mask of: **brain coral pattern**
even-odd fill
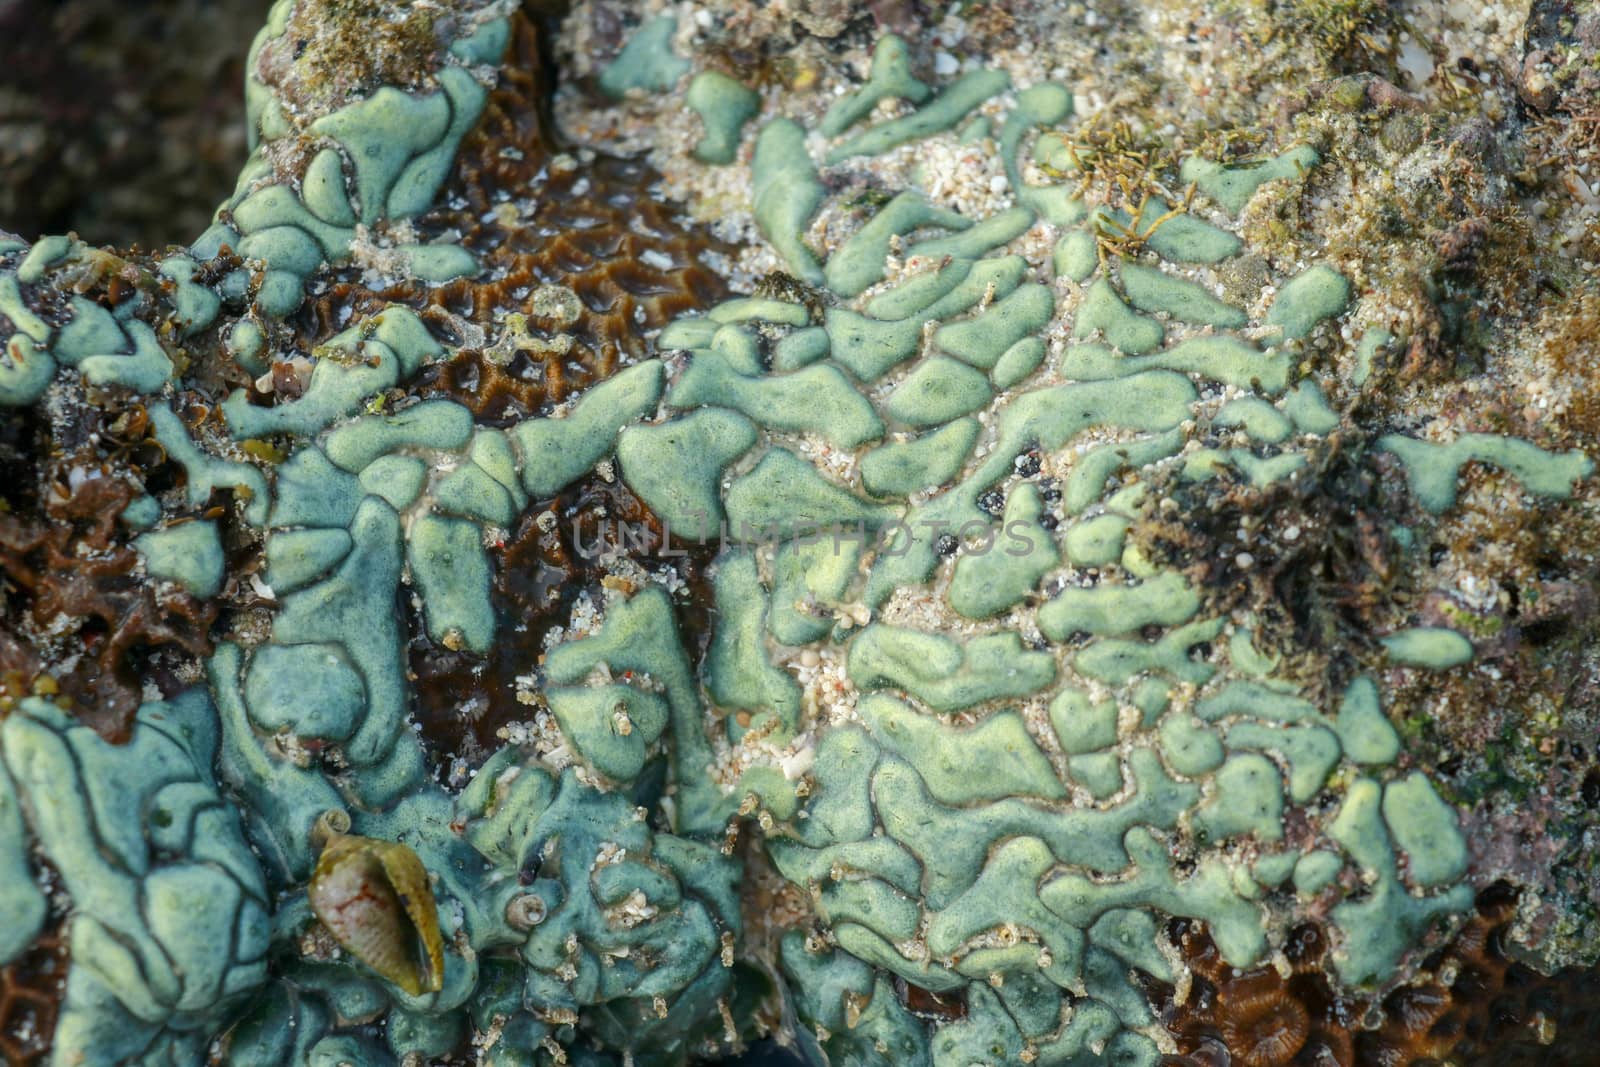
[[[123,514],[149,571],[205,600],[222,595],[228,556],[218,521],[173,521],[223,490],[262,552],[275,605],[266,626],[229,633],[182,695],[143,706],[128,745],[110,746],[46,700],[26,700],[0,725],[0,965],[23,951],[46,922],[33,857],[47,859],[71,900],[71,965],[53,1063],[205,1063],[214,1043],[228,1064],[398,1064],[477,1047],[485,1064],[672,1063],[741,1038],[764,981],[782,981],[803,1043],[840,1065],[1156,1064],[1158,1025],[1140,981],[1177,978],[1158,932],[1172,916],[1201,921],[1232,968],[1270,961],[1290,920],[1313,907],[1330,922],[1332,970],[1349,987],[1380,988],[1434,929],[1471,911],[1457,810],[1405,759],[1376,678],[1359,671],[1332,693],[1307,688],[1198,582],[1138,535],[1183,485],[1292,483],[1342,418],[1296,360],[1301,343],[1348,312],[1352,287],[1326,263],[1283,278],[1261,322],[1194,280],[1242,251],[1229,223],[1259,186],[1318,166],[1308,146],[1244,167],[1190,160],[1191,209],[1149,199],[1136,214],[1085,206],[1070,176],[1037,180],[1073,119],[1070,93],[980,68],[933,87],[912,78],[901,41],[881,40],[869,78],[808,131],[723,74],[696,74],[687,99],[707,127],[698,158],[724,164],[753,141],[753,216],[791,283],[674,320],[640,360],[548,415],[493,428],[451,399],[405,400],[406,385],[451,352],[413,311],[395,304],[322,341],[304,394],[266,407],[235,391],[204,431],[184,414],[180,339],[218,328],[230,358],[253,375],[268,371],[273,324],[297,309],[314,275],[349,258],[360,227],[419,214],[434,199],[509,34],[495,6],[464,12],[426,87],[384,86],[309,121],[253,81],[250,120],[260,146],[210,230],[157,265],[165,284],[111,309],[71,293],[97,252],[63,237],[3,249],[0,404],[43,404],[67,377],[144,396],[156,440],[186,476],[180,489],[142,497]],[[408,720],[406,597],[430,641],[481,655],[509,624],[491,605],[492,550],[531,503],[596,472],[621,479],[677,536],[716,543],[711,633],[684,633],[669,580],[619,581],[531,665],[542,720],[563,742],[557,764],[507,743],[461,786],[441,784]],[[806,231],[829,202],[829,171],[957,131],[994,102],[1011,207],[974,219],[905,188],[822,255]],[[1591,469],[1587,457],[1482,434],[1444,444],[1384,436],[1424,509],[1448,510],[1465,461],[1494,463],[1536,494],[1560,499]],[[745,964],[739,819],[760,829],[755,848],[806,914],[781,936],[770,977]],[[666,27],[649,22],[619,60],[611,89],[661,88],[689,75]],[[1385,636],[1390,662],[1446,671],[1474,656],[1466,634],[1421,627]],[[405,911],[330,913],[319,855],[335,839],[369,902],[390,893]],[[440,243],[398,248],[413,277],[440,283],[478,270],[468,249]],[[928,1026],[906,991],[962,1005]],[[415,856],[429,876],[423,908],[396,855]],[[290,135],[313,147],[291,165],[272,146]],[[282,0],[261,40],[282,35],[291,4]]]

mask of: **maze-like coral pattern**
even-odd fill
[[[53,1038],[55,1062],[195,1061],[203,1057],[213,1032],[265,980],[272,907],[257,859],[246,843],[236,813],[219,792],[212,769],[218,739],[216,717],[203,691],[191,690],[174,702],[144,705],[128,743],[114,747],[46,701],[29,699],[5,720],[0,740],[8,769],[5,810],[18,826],[16,795],[27,796],[30,822],[40,848],[74,902],[67,936],[72,959],[64,1005]],[[8,931],[8,959],[37,932],[47,910],[33,883],[26,854],[13,846],[4,858],[9,910],[19,911]]]
[[[880,1027],[916,1034],[852,958],[927,990],[965,993],[968,1014],[915,1053],[936,1063],[997,1062],[1155,1062],[1149,1012],[1129,970],[1169,976],[1147,935],[1157,913],[1205,920],[1228,963],[1245,968],[1269,954],[1267,897],[1283,886],[1330,905],[1340,937],[1333,966],[1352,985],[1382,984],[1435,918],[1466,909],[1465,850],[1453,813],[1423,776],[1391,771],[1399,746],[1371,679],[1357,677],[1336,706],[1318,706],[1252,648],[1250,632],[1204,612],[1205,591],[1144,555],[1128,534],[1152,508],[1163,470],[1186,482],[1233,476],[1258,486],[1297,476],[1305,445],[1340,424],[1314,380],[1291,381],[1294,345],[1349,304],[1349,284],[1325,265],[1285,280],[1259,328],[1192,278],[1240,249],[1226,228],[1154,205],[1155,222],[1091,215],[1065,184],[1029,185],[1017,157],[1030,130],[1068,119],[1070,96],[1047,84],[1020,90],[998,136],[1018,205],[988,220],[968,220],[901,192],[819,264],[801,237],[824,193],[801,130],[779,118],[758,132],[753,163],[756,217],[793,272],[838,296],[819,321],[801,305],[740,299],[668,328],[659,344],[690,353],[667,396],[693,446],[622,453],[622,478],[661,514],[705,522],[736,543],[719,558],[718,596],[725,628],[768,629],[771,646],[741,635],[738,658],[707,656],[706,686],[720,705],[753,713],[751,733],[729,720],[728,736],[758,769],[802,754],[814,760],[800,810],[776,816],[768,847],[781,873],[808,889],[831,964],[795,937],[784,944],[784,967],[804,987],[826,967],[856,1004],[878,1004],[873,1027],[841,1026],[835,1004],[809,1007],[834,1062],[911,1062],[880,1047]],[[826,155],[831,164],[947,130],[1008,85],[1003,74],[970,73],[908,113],[850,135]],[[795,685],[767,659],[808,637],[844,675],[846,701],[811,703],[813,735],[796,742]],[[1304,148],[1252,169],[1193,164],[1188,175],[1224,211],[1237,213],[1258,185],[1316,164]],[[1052,269],[1083,288],[1068,345],[1049,359],[1041,335],[1056,311]],[[1031,264],[1005,247],[1042,220],[1061,232],[1052,265]],[[1392,654],[1442,666],[1440,650],[1460,635],[1410,633],[1393,637]],[[1588,462],[1542,455],[1533,489],[1563,495]],[[1195,424],[1242,427],[1250,446],[1186,448]],[[1107,229],[1143,233],[1142,256],[1095,254]],[[888,46],[861,95],[904,79]],[[882,288],[891,241],[909,277]],[[1227,846],[1245,838],[1258,846],[1249,868]],[[1343,783],[1335,805],[1317,804],[1335,773]],[[1433,458],[1413,463],[1413,479],[1438,477]],[[1283,847],[1286,819],[1300,824],[1300,842]],[[855,466],[826,459],[865,446]],[[835,112],[868,111],[846,96]]]
[[[318,342],[304,386],[266,402],[242,388],[193,425],[171,395],[208,371],[173,361],[172,341],[215,328],[238,368],[271,374],[275,324],[303,304],[309,279],[353,256],[362,229],[417,215],[431,204],[512,32],[496,6],[459,11],[458,32],[420,85],[385,85],[312,119],[255,81],[250,122],[262,145],[210,231],[154,268],[165,284],[112,309],[66,292],[97,253],[67,238],[4,249],[0,310],[9,329],[0,402],[17,407],[74,384],[144,393],[154,440],[185,478],[121,512],[150,576],[212,602],[227,588],[229,533],[260,539],[272,609],[237,625],[207,660],[204,682],[140,710],[129,745],[112,748],[47,700],[27,699],[0,726],[0,872],[9,916],[0,964],[20,954],[47,920],[28,849],[38,848],[71,898],[71,969],[54,1052],[57,1063],[202,1062],[217,1034],[228,1063],[387,1063],[478,1049],[494,1064],[551,1063],[598,1045],[636,1063],[667,1063],[738,1042],[760,979],[741,965],[739,818],[762,830],[745,859],[772,866],[801,907],[774,960],[807,1043],[838,1064],[1155,1064],[1157,1023],[1143,984],[1179,978],[1158,930],[1173,916],[1202,922],[1227,967],[1262,966],[1309,909],[1330,919],[1332,972],[1351,988],[1383,987],[1437,927],[1472,908],[1459,815],[1424,773],[1407,767],[1372,670],[1315,690],[1146,534],[1193,487],[1292,485],[1342,421],[1337,385],[1301,373],[1300,348],[1351,307],[1351,285],[1326,263],[1280,278],[1262,316],[1216,296],[1214,274],[1243,248],[1230,223],[1265,183],[1298,181],[1319,159],[1306,145],[1245,167],[1189,160],[1193,204],[1090,209],[1073,180],[1070,94],[978,68],[935,88],[912,78],[901,41],[884,38],[865,86],[841,98],[812,132],[722,75],[695,74],[687,100],[706,126],[696,157],[723,164],[751,138],[753,218],[790,277],[668,325],[655,350],[538,417],[482,420],[458,400],[406,392],[456,354],[402,303],[366,311]],[[441,785],[411,724],[410,640],[481,657],[507,635],[491,597],[496,548],[532,503],[592,476],[620,479],[673,536],[716,543],[709,634],[685,632],[670,570],[621,574],[526,666],[545,746],[505,745],[462,782]],[[915,189],[900,190],[824,252],[808,239],[833,168],[955,137],[993,138],[1013,203],[974,219]],[[1470,436],[1442,446],[1391,434],[1377,444],[1402,462],[1423,508],[1449,509],[1463,462],[1493,462],[1536,495],[1564,498],[1592,464],[1512,439]],[[404,854],[427,870],[439,941],[441,972],[419,983],[435,930],[327,913],[319,854],[333,840],[369,872]],[[669,87],[688,74],[668,17],[642,27],[601,86],[616,94]],[[1430,626],[1384,635],[1390,662],[1444,671],[1473,658],[1468,635]],[[445,285],[480,268],[460,244],[399,244],[389,250],[415,285]],[[282,3],[257,48],[276,48],[294,5]],[[371,873],[370,896],[414,894]],[[396,599],[410,599],[422,632],[407,634]],[[917,1004],[956,1005],[931,1027]]]

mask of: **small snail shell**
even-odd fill
[[[315,845],[324,846],[335,838],[348,833],[351,827],[351,821],[348,812],[340,808],[331,808],[324,811],[313,824],[311,830],[311,840]]]
[[[508,902],[505,909],[505,915],[508,923],[514,928],[520,930],[531,929],[544,921],[547,913],[547,905],[539,895],[529,893],[515,897]]]
[[[427,871],[415,853],[406,845],[346,834],[333,836],[322,850],[308,889],[310,907],[342,947],[381,976],[413,996],[440,990],[443,980],[443,943]]]

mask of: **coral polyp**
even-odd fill
[[[503,0],[278,0],[250,51],[244,95],[251,152],[234,190],[191,244],[121,252],[76,234],[0,242],[4,496],[0,525],[0,1049],[19,1064],[659,1065],[717,1062],[748,1051],[836,1067],[1370,1065],[1525,1053],[1581,1059],[1597,957],[1593,732],[1600,685],[1593,367],[1567,318],[1591,314],[1589,270],[1537,252],[1535,233],[1591,254],[1582,207],[1528,206],[1548,128],[1508,118],[1495,89],[1458,85],[1384,4],[1239,5],[1229,17],[1168,4],[1107,19],[1078,5],[805,5],[577,3],[559,13]],[[1455,49],[1475,39],[1450,14],[1427,13]],[[1163,65],[1160,43],[1183,41],[1194,72]],[[1579,107],[1578,89],[1528,105]]]

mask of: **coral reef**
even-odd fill
[[[234,190],[193,244],[125,254],[70,236],[0,243],[0,460],[8,474],[0,526],[0,1019],[7,1058],[60,1064],[659,1065],[715,1061],[770,1033],[812,1062],[845,1065],[1415,1064],[1583,1059],[1600,947],[1583,926],[1600,893],[1584,843],[1596,829],[1594,600],[1600,535],[1582,327],[1591,283],[1537,257],[1505,161],[1361,66],[1395,50],[1396,75],[1431,63],[1384,3],[1289,3],[1251,78],[1303,59],[1321,73],[1270,128],[1241,119],[1242,90],[1192,105],[1105,99],[1060,31],[1078,12],[982,6],[916,35],[916,6],[576,6],[562,20],[500,0],[278,0],[249,53],[245,90],[252,153]],[[1564,298],[1521,320],[1498,305],[1550,289]],[[1134,63],[1142,31],[1119,25],[1105,38]],[[1577,88],[1533,107],[1580,107]],[[1239,26],[1273,17],[1245,2]]]
[[[1422,973],[1433,980],[1397,988],[1378,1003],[1344,996],[1330,985],[1322,969],[1328,941],[1320,928],[1311,923],[1294,931],[1286,944],[1287,970],[1263,967],[1242,971],[1226,966],[1208,935],[1183,921],[1170,936],[1182,949],[1191,979],[1182,1003],[1169,1000],[1163,1011],[1182,1053],[1167,1059],[1169,1067],[1237,1063],[1273,1067],[1295,1064],[1392,1064],[1398,1067],[1443,1061],[1504,1064],[1586,1062],[1596,986],[1594,973],[1576,968],[1547,977],[1507,957],[1505,946],[1515,908],[1515,895],[1500,884],[1481,892],[1475,911],[1448,946],[1426,959]],[[1551,1039],[1560,1032],[1571,1036],[1557,1043]]]

